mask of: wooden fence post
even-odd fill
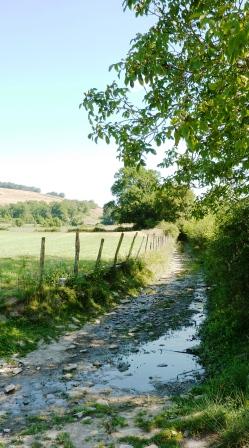
[[[145,252],[146,254],[148,244],[149,236],[149,234],[147,234],[146,242],[145,247]]]
[[[95,266],[95,269],[99,269],[98,268],[101,262],[101,258],[104,244],[104,240],[105,241],[103,237],[101,240],[98,254]]]
[[[136,260],[138,258],[141,251],[142,247],[145,237],[146,236],[143,236],[141,244],[137,253]]]
[[[115,267],[117,263],[119,251],[124,237],[124,233],[122,232],[119,240],[117,248],[115,254],[113,266]]]
[[[149,248],[151,252],[152,248],[153,250],[153,236],[152,239],[150,242]]]
[[[74,273],[77,277],[79,270],[79,265],[80,247],[80,235],[79,230],[76,230],[75,243],[75,254],[74,269]]]
[[[133,248],[135,243],[136,237],[137,239],[138,232],[136,232],[132,240],[131,244],[127,258],[127,260],[129,259],[132,253]]]
[[[45,259],[45,237],[42,237],[41,240],[40,258],[40,286],[42,286],[44,277],[44,273]]]

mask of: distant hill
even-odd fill
[[[21,190],[10,188],[12,189],[4,188],[0,188],[0,206],[9,204],[13,203],[31,201],[43,201],[47,203],[55,202],[58,201],[62,201],[63,199],[59,197],[51,196],[43,194],[37,192]]]
[[[84,218],[84,224],[87,225],[93,225],[93,226],[100,222],[101,218],[103,214],[103,209],[100,207],[96,207],[98,208],[91,209],[89,213],[89,215]]]
[[[69,216],[70,225],[75,225],[73,223],[74,219],[81,220],[81,222],[87,225],[94,225],[99,222],[102,215],[102,208],[98,207],[93,201],[88,201],[66,200],[63,198],[55,195],[43,194],[37,192],[21,190],[10,188],[0,188],[0,218],[6,221],[15,222],[15,218],[21,219],[25,223],[28,215],[32,215],[34,207],[29,205],[29,209],[24,212],[15,205],[12,205],[11,210],[7,207],[11,204],[24,203],[28,201],[35,202],[45,202],[47,205],[47,214],[48,216],[52,215],[52,219],[56,216],[60,218],[60,224],[64,224],[64,211],[67,215],[66,222]],[[50,225],[51,218],[49,218],[41,225]],[[35,214],[40,216],[39,205]],[[52,203],[57,202],[59,206],[55,208]],[[66,213],[64,209],[68,210]]]

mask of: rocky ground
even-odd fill
[[[198,342],[196,334],[198,326],[204,317],[203,306],[205,299],[205,285],[200,274],[186,271],[187,262],[184,254],[175,251],[168,273],[156,283],[145,289],[135,298],[124,298],[113,311],[81,328],[77,319],[72,318],[72,331],[49,345],[41,343],[39,348],[21,360],[15,357],[11,363],[1,362],[0,367],[0,446],[13,447],[63,447],[68,448],[117,447],[124,448],[130,445],[121,441],[123,437],[132,436],[151,439],[153,433],[146,434],[137,424],[138,417],[141,413],[148,416],[156,414],[171,405],[170,396],[177,394],[184,394],[197,382],[201,380],[203,372],[190,348]],[[205,441],[191,441],[186,439],[182,445],[190,448],[207,446]]]

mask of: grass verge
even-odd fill
[[[57,284],[62,272],[51,269],[50,275],[46,275],[43,288],[39,290],[36,283],[32,283],[32,277],[24,280],[22,301],[14,309],[14,313],[6,313],[0,321],[0,357],[7,358],[15,354],[22,356],[35,349],[40,340],[48,341],[52,338],[56,338],[65,331],[72,329],[72,325],[82,325],[87,321],[109,310],[123,298],[129,295],[136,295],[153,277],[157,273],[168,263],[173,247],[173,243],[162,251],[150,254],[144,259],[135,260],[131,259],[115,268],[111,266],[107,266],[102,270],[83,274],[81,273],[76,277],[69,273],[65,285]]]
[[[199,254],[195,252],[205,270],[207,281],[209,285],[208,296],[208,316],[201,329],[200,334],[202,342],[198,353],[206,370],[207,375],[203,384],[194,388],[191,393],[186,396],[175,398],[172,407],[159,415],[151,419],[143,415],[138,416],[137,422],[140,427],[149,432],[155,428],[159,428],[164,431],[168,430],[175,431],[180,437],[201,437],[212,436],[210,446],[220,448],[249,448],[249,358],[248,329],[245,325],[245,313],[241,316],[241,307],[237,307],[238,302],[229,304],[227,298],[229,293],[226,281],[226,277],[222,278],[217,275],[218,264],[214,259],[215,252],[201,250]],[[146,446],[133,443],[135,447]],[[158,443],[160,448],[165,445]]]

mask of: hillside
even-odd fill
[[[30,191],[18,190],[4,188],[0,188],[0,206],[9,204],[13,203],[31,201],[43,201],[47,203],[55,202],[58,201],[62,201],[62,199],[58,197],[50,196]]]
[[[98,207],[94,209],[91,209],[89,213],[84,219],[84,224],[87,225],[96,225],[100,220],[103,214],[103,209],[100,207]]]
[[[21,202],[34,201],[39,202],[44,201],[49,209],[49,204],[56,202],[62,203],[63,209],[67,203],[66,207],[73,208],[73,216],[71,211],[71,216],[79,218],[79,214],[82,214],[82,222],[86,225],[95,225],[99,222],[103,212],[102,208],[98,207],[93,208],[89,207],[88,201],[75,201],[65,200],[59,197],[47,195],[36,192],[3,188],[0,188],[0,207],[8,206],[8,205],[12,204],[12,207],[17,207],[13,205]],[[60,218],[63,224],[63,219],[59,211],[59,216],[57,211],[55,211],[51,214],[51,210],[48,210],[48,215],[55,217],[54,214]],[[25,219],[21,211],[21,215],[15,214],[20,212],[15,210],[13,217],[18,218]],[[32,216],[32,206],[29,211]],[[47,223],[43,223],[43,225],[49,225],[47,221]],[[4,212],[3,217],[4,219]]]

